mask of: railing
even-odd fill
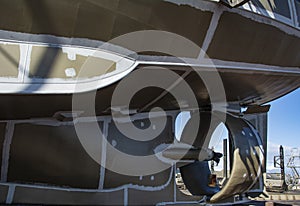
[[[298,171],[297,168],[300,168],[300,165],[295,163],[295,158],[296,160],[297,158],[300,163],[299,159],[300,160],[300,156],[296,156],[292,155],[289,159],[287,166],[289,168],[291,168],[293,175],[294,178],[299,179],[300,179],[300,176]]]

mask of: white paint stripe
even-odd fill
[[[207,31],[206,36],[202,45],[201,49],[202,49],[199,55],[198,59],[201,59],[205,57],[207,50],[212,40],[214,35],[217,28],[220,17],[223,12],[220,7],[214,11],[210,24],[210,25]]]
[[[5,137],[3,147],[2,160],[1,173],[1,177],[0,181],[3,182],[7,182],[8,166],[9,163],[10,147],[12,140],[14,129],[14,123],[13,121],[9,121],[8,123],[7,121]]]
[[[77,192],[93,193],[98,192],[106,193],[107,192],[113,192],[122,190],[126,187],[127,187],[126,185],[111,189],[100,190],[96,189],[88,189],[70,188],[62,188],[54,186],[48,186],[38,185],[20,184],[4,183],[0,183],[0,185],[7,186],[15,185],[15,186],[24,188],[41,189],[57,191]]]
[[[6,201],[6,204],[12,204],[13,202],[14,195],[15,191],[15,187],[17,186],[14,185],[10,185],[9,188]]]
[[[87,189],[69,188],[65,188],[53,186],[36,185],[24,184],[0,183],[0,185],[9,186],[14,185],[19,187],[28,188],[43,189],[59,191],[78,192],[85,192],[90,193],[101,192],[105,193],[106,192],[111,192],[123,190],[125,189],[123,188],[132,189],[143,191],[159,191],[164,189],[170,184],[172,179],[173,179],[173,167],[171,167],[169,178],[165,184],[160,186],[144,186],[129,184],[114,188],[110,189],[101,189],[103,190],[95,189]]]
[[[14,125],[27,123],[28,124],[44,125],[49,126],[65,126],[67,125],[72,126],[73,124],[94,122],[95,121],[95,117],[78,117],[78,118],[68,121],[60,121],[54,118],[39,118],[33,119],[17,120],[0,120],[0,123],[7,123],[11,121],[13,121]],[[147,119],[150,115],[146,112],[147,113],[139,113],[132,116],[131,119],[132,121],[139,120]],[[111,122],[111,116],[98,116],[97,115],[96,120],[100,122],[105,121]],[[165,111],[164,115],[162,116],[172,117],[176,118],[178,112],[176,111]],[[153,117],[162,117],[160,112],[153,112]],[[117,122],[121,119],[113,119]],[[125,121],[121,121],[119,122],[123,122]]]
[[[174,66],[179,66],[179,68],[173,68],[171,69],[186,71],[186,67],[197,67],[201,68],[201,71],[207,71],[212,70],[209,68],[228,69],[228,71],[237,70],[241,70],[241,71],[245,70],[248,72],[256,71],[261,72],[268,72],[268,73],[272,72],[298,74],[300,74],[299,68],[297,67],[286,67],[274,66],[259,64],[241,62],[223,61],[224,60],[210,59],[213,61],[209,63],[203,63],[202,59],[199,63],[199,60],[183,58],[181,59],[185,61],[185,63],[178,63],[163,61],[141,61],[137,62],[140,64],[149,65]],[[184,67],[183,70],[180,66]]]
[[[105,138],[105,140],[102,140],[101,144],[102,144],[101,154],[101,158],[100,173],[98,189],[100,189],[100,190],[104,188],[105,174],[106,156],[107,140],[108,136],[108,132],[110,121],[110,116],[109,119],[105,119],[105,121],[103,121],[103,138]]]
[[[199,205],[199,201],[180,201],[178,202],[162,202],[155,205],[157,206],[172,205],[178,205],[176,204],[181,205],[190,205],[188,204],[195,205]]]
[[[29,76],[30,71],[28,70],[30,70],[31,56],[33,44],[28,44],[27,47],[27,51],[25,61],[24,70],[23,85],[26,81],[26,80]]]
[[[297,27],[297,19],[296,21],[297,17],[297,13],[295,11],[294,5],[294,1],[292,0],[287,0],[288,2],[288,3],[290,10],[290,14],[292,21],[294,27]]]
[[[124,188],[124,206],[127,206],[128,204],[128,188]]]
[[[28,51],[29,49],[27,44],[20,44],[20,54],[19,69],[19,73],[18,80],[19,78],[20,82],[24,82],[26,66],[27,57],[28,55]]]

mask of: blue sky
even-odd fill
[[[300,89],[299,89],[289,94],[270,103],[271,107],[268,118],[268,148],[267,165],[267,169],[273,169],[272,164],[273,166],[273,156],[278,155],[279,145],[283,145],[285,150],[285,154],[288,155],[290,154],[292,148],[296,148],[300,149]]]
[[[300,89],[299,89],[283,97],[271,102],[271,107],[268,118],[268,135],[270,141],[271,139],[273,143],[282,144],[286,146],[295,147],[293,146],[300,147]]]

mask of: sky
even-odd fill
[[[292,148],[298,148],[300,152],[300,89],[299,89],[289,94],[270,103],[271,107],[270,111],[268,115],[268,141],[267,166],[267,170],[271,170],[275,168],[273,168],[273,156],[278,155],[279,151],[279,145],[282,145],[284,147],[284,151],[286,156],[290,155]]]

